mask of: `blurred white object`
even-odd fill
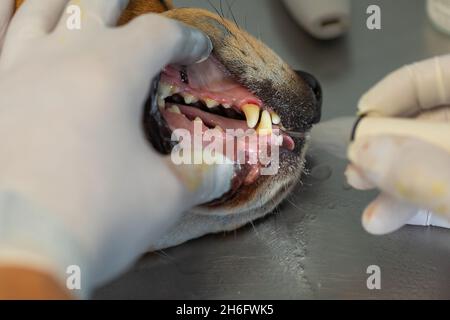
[[[313,36],[320,39],[333,39],[341,36],[346,33],[350,25],[350,15],[351,11],[350,4],[350,0],[283,0],[291,14],[297,21],[301,25]]]
[[[427,11],[430,18],[433,23],[439,30],[444,32],[450,35],[450,0],[427,0]]]

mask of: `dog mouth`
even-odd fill
[[[263,101],[236,80],[226,67],[213,56],[205,61],[189,67],[176,65],[169,65],[161,73],[158,79],[154,81],[150,97],[148,101],[144,119],[146,132],[150,141],[159,152],[165,155],[169,155],[178,143],[174,138],[174,133],[182,129],[194,136],[199,134],[203,135],[212,133],[214,137],[212,141],[223,145],[223,150],[229,151],[229,141],[233,142],[233,152],[227,152],[227,157],[235,163],[240,160],[240,169],[233,182],[233,187],[231,192],[220,201],[224,201],[237,193],[242,186],[249,186],[256,182],[261,175],[261,169],[271,165],[270,159],[262,160],[260,145],[266,145],[265,151],[274,147],[278,148],[284,152],[294,152],[297,140],[306,138],[307,132],[303,133],[303,137],[296,136],[295,140],[288,134],[283,126],[283,119],[271,108],[265,105]],[[210,142],[202,142],[204,149]],[[256,147],[249,142],[257,142]],[[243,134],[246,139],[241,139]]]

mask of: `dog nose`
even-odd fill
[[[315,96],[314,115],[312,122],[312,124],[316,124],[320,122],[322,114],[322,101],[323,103],[322,89],[320,84],[318,80],[312,75],[306,72],[302,71],[296,71],[299,76],[307,83],[312,90]]]

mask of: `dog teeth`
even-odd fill
[[[232,107],[232,105],[230,104],[222,104],[222,106],[226,109],[231,109]]]
[[[160,83],[158,88],[157,97],[158,101],[158,105],[161,110],[164,110],[165,106],[165,99],[179,92],[180,92],[180,88],[179,88],[175,86],[164,83]]]
[[[262,112],[261,119],[260,123],[257,129],[257,133],[260,135],[271,135],[272,133],[272,121],[270,113],[266,110]]]
[[[284,141],[284,137],[281,135],[280,135],[276,137],[276,145],[280,147],[282,146]]]
[[[260,110],[259,106],[252,104],[247,104],[242,107],[242,111],[243,111],[245,115],[247,120],[247,124],[249,128],[255,128],[258,123],[260,115]]]
[[[180,108],[176,105],[172,105],[168,110],[169,112],[177,114],[182,114]]]
[[[216,101],[212,99],[207,99],[204,101],[208,108],[211,109],[219,106],[219,103]]]
[[[185,93],[183,94],[182,95],[186,104],[191,104],[196,103],[200,100],[198,98],[190,94]]]
[[[281,123],[281,119],[279,115],[277,113],[273,112],[271,112],[272,122],[275,125],[279,125]]]
[[[194,122],[202,123],[203,125],[203,121],[200,117],[196,117],[194,120]]]
[[[181,89],[179,87],[165,83],[160,83],[158,89],[158,96],[162,98],[163,99],[165,99],[171,96],[180,92],[181,92]]]
[[[171,85],[170,87],[171,87],[170,91],[171,95],[173,95],[181,92],[181,88],[180,88],[176,86]]]
[[[164,110],[165,108],[165,102],[164,98],[159,97],[157,98],[158,100],[158,107],[161,109],[159,110]]]
[[[172,95],[173,86],[164,83],[160,83],[158,89],[158,94],[159,98],[163,99],[163,100]]]

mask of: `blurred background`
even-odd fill
[[[309,173],[275,214],[235,232],[208,236],[168,250],[147,255],[126,275],[97,292],[96,298],[109,299],[303,299],[316,298],[371,299],[450,298],[450,230],[436,228],[406,227],[394,234],[383,237],[370,236],[363,231],[360,221],[361,211],[376,194],[351,190],[343,176],[345,162],[312,148],[308,160]],[[310,72],[320,80],[324,93],[323,120],[354,114],[359,97],[386,74],[403,65],[437,55],[450,53],[450,36],[435,29],[427,16],[425,0],[351,0],[350,27],[347,34],[335,40],[317,40],[300,27],[280,0],[222,0],[222,9],[229,18],[234,17],[238,23],[273,49],[294,68]],[[174,0],[176,6],[205,8],[211,11],[221,10],[220,0]],[[381,8],[381,30],[369,30],[366,26],[367,8],[374,3]],[[367,268],[375,264],[381,268],[381,290],[370,291],[366,286]]]

